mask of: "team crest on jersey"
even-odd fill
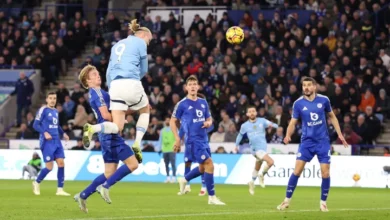
[[[203,117],[203,112],[200,110],[196,109],[196,113],[197,117],[200,117],[198,118]]]
[[[52,116],[51,112],[50,114],[49,112],[48,116]]]
[[[55,126],[58,122],[59,121],[55,118],[54,117],[52,121]]]
[[[318,108],[322,108],[322,104],[320,103],[318,103],[317,106]]]
[[[301,157],[302,156],[300,152],[297,153],[297,158]]]
[[[253,125],[253,129],[256,130],[257,128],[257,126],[255,125]]]
[[[50,156],[47,156],[46,159],[48,161],[50,161],[51,157],[50,159]]]
[[[205,105],[203,104],[200,105],[202,106],[200,107],[205,108]]]

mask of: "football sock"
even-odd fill
[[[100,175],[94,179],[92,183],[84,190],[80,193],[80,198],[85,199],[86,199],[95,192],[97,187],[102,184],[107,180],[104,174],[102,174]]]
[[[326,178],[322,178],[321,191],[321,199],[322,201],[326,201],[329,193],[330,187],[330,177]]]
[[[207,191],[209,196],[213,196],[215,195],[214,182],[214,177],[213,173],[209,173],[205,172],[204,175],[204,177],[206,185]]]
[[[269,168],[268,164],[265,164],[265,165],[263,169],[262,173],[263,177],[268,171],[270,167]]]
[[[92,128],[94,132],[95,133],[114,134],[115,134],[119,132],[118,126],[115,123],[111,122],[104,122],[99,124],[93,125],[92,124]]]
[[[63,188],[64,184],[64,167],[58,167],[57,176],[57,182],[58,188]]]
[[[46,177],[49,172],[50,172],[52,171],[46,168],[43,168],[40,172],[36,180],[37,183],[39,183]]]
[[[205,178],[204,177],[204,172],[201,176],[202,186],[202,188],[206,188]]]
[[[292,174],[289,179],[289,180],[286,192],[286,198],[290,199],[291,198],[296,187],[299,179],[299,176],[297,176],[294,174]]]
[[[202,175],[202,174],[199,169],[199,167],[196,167],[190,171],[186,176],[185,174],[185,180],[186,178],[187,182]]]
[[[131,173],[131,170],[126,166],[128,165],[124,164],[119,169],[118,168],[112,176],[107,179],[107,180],[103,185],[103,187],[108,189],[113,185],[117,183],[119,181],[126,176]]]
[[[256,180],[258,175],[258,172],[255,168],[252,172],[252,180],[255,181]]]
[[[136,126],[136,134],[135,145],[136,143],[139,147],[141,145],[141,141],[146,131],[149,124],[149,120],[150,114],[148,113],[141,113],[139,117]]]
[[[184,175],[185,176],[191,171],[191,167],[189,166],[185,166],[185,170]],[[188,179],[187,181],[187,185],[190,185],[190,181]]]

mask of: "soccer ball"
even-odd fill
[[[233,26],[229,28],[226,33],[226,37],[227,41],[231,44],[240,44],[244,39],[244,32],[240,27],[236,26]]]
[[[360,180],[360,175],[358,174],[354,174],[353,176],[353,180],[356,182]]]

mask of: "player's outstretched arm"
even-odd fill
[[[331,112],[328,112],[328,117],[330,118],[331,122],[335,129],[337,133],[339,138],[343,144],[345,148],[349,147],[348,143],[346,141],[343,135],[337,118],[333,111],[329,111]]]
[[[296,125],[298,121],[297,119],[293,118],[291,118],[290,122],[287,128],[286,135],[284,139],[284,143],[287,144],[291,141],[291,137],[295,130]]]

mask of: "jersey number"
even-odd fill
[[[119,44],[119,45],[115,47],[114,51],[115,53],[118,57],[117,61],[120,62],[121,60],[121,58],[123,54],[126,47],[124,43],[123,43]]]

